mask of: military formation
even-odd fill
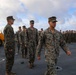
[[[19,27],[19,29],[16,33],[16,40],[17,42],[18,54],[20,50],[20,39],[19,39],[21,31],[22,31],[21,27]]]
[[[21,46],[22,58],[26,58],[27,54],[27,40],[26,27],[25,26],[21,27],[23,28],[22,32],[20,33],[19,40]]]
[[[35,66],[35,64],[34,64],[36,56],[37,56],[38,61],[39,60],[41,59],[40,55],[41,57],[41,52],[43,47],[45,51],[45,57],[47,64],[47,70],[44,75],[57,75],[56,68],[57,60],[59,55],[60,49],[59,51],[59,46],[64,50],[67,55],[71,55],[71,53],[65,41],[66,40],[65,36],[66,37],[64,32],[62,33],[58,31],[55,29],[56,25],[56,23],[57,21],[55,16],[49,17],[48,20],[49,27],[45,30],[44,31],[42,27],[41,30],[42,31],[37,31],[39,30],[34,27],[34,22],[35,24],[34,20],[30,20],[30,24],[29,28],[26,28],[26,26],[22,26],[22,30],[20,26],[19,29],[16,33],[16,39],[15,41],[15,36],[12,26],[15,20],[13,17],[14,16],[8,16],[7,19],[7,24],[4,29],[4,36],[5,40],[4,47],[6,59],[6,71],[5,75],[16,75],[16,73],[12,72],[12,68],[14,63],[15,50],[15,48],[16,50],[15,45],[16,42],[17,46],[18,55],[21,51],[21,54],[22,58],[25,58],[29,60],[28,63],[30,65],[28,65],[30,69],[33,69]],[[72,42],[74,40],[73,38]],[[72,39],[74,36],[71,38]],[[70,36],[72,36],[71,34]]]
[[[62,32],[64,39],[66,42],[67,43],[72,43],[76,42],[76,31],[70,30],[68,31],[64,31]]]

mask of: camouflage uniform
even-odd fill
[[[76,38],[75,33],[74,31],[71,31],[71,42],[73,42],[74,43]]]
[[[38,34],[38,36],[41,36],[41,31],[39,31]]]
[[[16,32],[16,36],[17,42],[18,52],[19,54],[20,48],[20,43],[19,38],[21,31],[17,31],[19,32]]]
[[[68,43],[68,31],[66,31],[65,35],[66,43]]]
[[[27,44],[27,35],[26,31],[22,31],[20,34],[20,40],[21,46],[22,56],[23,58],[27,56],[27,46],[26,48]]]
[[[65,32],[63,30],[62,36],[63,34],[63,38],[66,42]]]
[[[75,36],[75,44],[76,42],[76,30],[74,34]]]
[[[76,31],[74,31],[74,41],[76,44]]]
[[[43,34],[39,40],[37,48],[38,52],[38,56],[40,56],[42,46],[44,43],[45,49],[45,56],[47,63],[47,71],[45,75],[57,75],[55,67],[57,62],[56,62],[59,55],[60,50],[59,52],[59,46],[61,46],[64,51],[67,52],[68,48],[66,45],[65,41],[64,41],[61,33],[56,30],[55,29],[55,33],[52,33],[50,29],[51,28],[49,28],[45,30]]]
[[[28,43],[29,56],[29,63],[34,63],[35,59],[36,49],[38,42],[38,30],[35,28],[33,28],[33,30],[30,28],[28,28],[27,31]]]
[[[38,40],[40,37],[43,33],[44,32],[40,31],[38,33]]]
[[[14,62],[15,48],[15,38],[13,29],[10,25],[6,25],[6,27],[4,29],[4,35],[5,41],[4,46],[6,59],[6,72],[11,72]],[[11,51],[10,52],[10,50],[11,50]]]

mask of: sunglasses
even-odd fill
[[[56,23],[56,21],[55,21],[51,23]]]

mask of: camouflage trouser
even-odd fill
[[[20,44],[21,43],[17,42],[18,52],[19,54],[20,48]]]
[[[52,59],[48,61],[47,64],[47,70],[45,74],[46,75],[57,75],[56,68],[55,69],[56,65],[56,59]]]
[[[35,59],[36,50],[34,46],[33,47],[29,47],[29,63],[34,63]]]
[[[22,55],[27,56],[27,46],[26,48],[24,44],[22,44],[21,47]]]
[[[8,51],[11,49],[5,48],[5,52],[6,60],[6,72],[11,72],[14,62],[15,49],[12,49],[12,51]]]

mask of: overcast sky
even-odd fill
[[[13,26],[15,31],[19,30],[18,29],[18,26],[21,26],[26,25],[26,27],[29,27],[29,22],[31,19],[35,20],[35,27],[39,29],[40,30],[42,28],[46,29],[49,25],[48,24],[48,17],[55,16],[56,16],[58,21],[56,29],[59,30],[76,30],[76,0],[0,0],[0,30],[3,30],[4,26],[7,24],[6,19],[6,17],[11,15],[16,19],[14,24]]]

